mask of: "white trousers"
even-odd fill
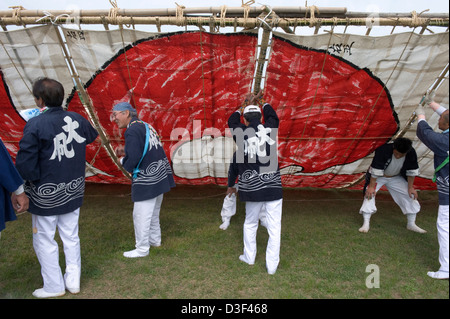
[[[266,205],[267,221],[267,226],[269,237],[266,250],[266,265],[268,272],[274,273],[278,266],[280,258],[279,257],[280,252],[281,232],[282,202],[282,198],[278,200],[263,202],[246,202],[246,215],[243,229],[244,239],[244,259],[250,264],[254,264],[257,248],[256,239],[259,217],[263,205]]]
[[[136,243],[136,249],[139,253],[144,254],[148,253],[150,246],[161,246],[161,240],[160,217],[160,211],[163,198],[163,194],[162,194],[154,198],[148,200],[135,202],[133,210],[133,219]]]
[[[403,177],[399,176],[392,177],[377,177],[376,192],[378,192],[381,187],[385,185],[392,197],[395,202],[400,208],[404,214],[417,214],[420,210],[421,206],[417,200],[410,197],[408,193],[408,183]],[[377,210],[375,200],[375,196],[371,199],[364,198],[362,206],[360,210],[360,214],[367,213],[374,214]]]
[[[439,248],[439,253],[440,271],[449,272],[449,205],[439,205],[438,215],[437,222],[438,238]]]
[[[80,209],[74,211],[66,214],[51,216],[44,216],[32,215],[33,233],[33,246],[40,264],[44,284],[43,289],[49,293],[57,293],[65,291],[65,285],[61,269],[59,263],[59,251],[58,244],[54,238],[57,228],[63,244],[66,263],[66,270],[65,277],[70,275],[79,286],[81,269],[80,240],[78,234],[78,225]]]

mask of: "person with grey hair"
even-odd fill
[[[150,246],[161,246],[160,211],[164,193],[168,192],[175,184],[171,167],[163,148],[159,135],[151,125],[142,121],[138,118],[136,109],[126,102],[121,102],[113,106],[111,118],[119,127],[127,129],[124,134],[125,145],[118,146],[115,150],[120,159],[122,165],[128,172],[132,173],[132,199],[134,203],[133,214],[133,221],[135,233],[135,249],[123,253],[124,257],[131,258],[148,256]]]
[[[421,104],[416,112],[418,117],[417,132],[417,136],[434,154],[434,163],[435,171],[433,180],[437,185],[439,206],[438,211],[437,223],[439,250],[439,260],[440,266],[439,270],[435,272],[431,271],[426,274],[433,279],[449,279],[449,110],[434,101],[434,92],[428,92],[425,96],[424,101],[433,111],[439,115],[438,128],[442,131],[441,133],[435,132],[427,122],[425,113]]]

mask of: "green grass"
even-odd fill
[[[438,270],[438,247],[436,230],[437,204],[437,192],[420,192],[422,209],[417,219],[417,224],[427,230],[428,234],[419,234],[406,230],[406,219],[387,193],[378,194],[378,213],[372,217],[371,230],[367,235],[357,232],[363,221],[358,212],[361,202],[361,191],[308,189],[285,190],[282,223],[281,260],[276,275],[268,275],[265,269],[265,250],[268,236],[265,228],[259,227],[257,239],[258,249],[255,265],[250,266],[237,260],[243,249],[242,229],[245,213],[244,204],[238,201],[238,212],[232,219],[230,227],[225,232],[218,228],[221,223],[220,212],[225,189],[213,186],[179,186],[165,195],[161,213],[162,247],[151,249],[148,258],[127,259],[122,256],[123,251],[134,249],[134,233],[132,221],[132,203],[130,197],[130,185],[87,185],[85,201],[81,211],[80,226],[82,257],[82,271],[81,292],[77,295],[66,294],[62,299],[96,298],[171,299],[265,299],[373,299],[378,298],[449,299],[449,282],[434,280],[425,275],[428,270]],[[17,221],[9,222],[0,239],[0,298],[33,298],[31,292],[43,286],[39,265],[32,246],[31,215],[27,213],[19,216]],[[376,264],[380,271],[380,288],[366,288],[366,279],[369,274],[365,268],[370,264]],[[64,256],[61,249],[60,263],[64,266]]]

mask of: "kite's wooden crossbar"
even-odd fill
[[[60,24],[73,23],[77,24],[120,25],[150,25],[197,26],[233,27],[254,28],[260,25],[258,17],[266,12],[267,6],[220,7],[190,8],[177,5],[177,8],[157,9],[123,9],[115,7],[108,10],[28,10],[22,7],[14,7],[10,10],[0,10],[0,24],[4,29],[9,25],[35,25],[53,23]],[[345,7],[294,7],[290,6],[284,7],[275,6],[270,9],[276,13],[276,17],[271,17],[267,20],[274,28],[279,27],[285,30],[303,26],[312,27],[329,26],[327,25],[384,26],[425,27],[432,26],[449,28],[449,13],[431,13],[423,12],[418,14],[414,11],[409,13],[384,13],[362,12],[348,12]]]

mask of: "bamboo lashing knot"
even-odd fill
[[[24,25],[24,24],[21,17],[20,11],[23,10],[27,10],[22,6],[10,6],[9,9],[10,7],[13,11],[12,14],[12,18],[16,20],[16,25]]]
[[[310,13],[309,26],[312,27],[316,26],[319,21],[320,20],[315,17],[315,13],[317,10],[317,14],[320,14],[318,7],[314,5],[310,6],[307,6],[306,8],[306,12],[310,11],[308,12]]]
[[[112,7],[109,12],[108,18],[111,24],[119,24],[118,12],[119,9],[116,0],[109,0],[109,1],[112,6]]]
[[[242,5],[240,6],[244,8],[244,28],[245,28],[249,27],[247,25],[250,9],[250,5],[255,3],[254,2],[256,1],[252,0],[245,3],[244,4],[243,0],[242,1]]]
[[[177,6],[176,10],[176,14],[177,24],[179,26],[183,26],[185,21],[184,16],[184,10],[186,7],[175,2],[176,6]]]
[[[411,12],[412,17],[411,21],[409,24],[410,27],[426,26],[427,24],[427,19],[421,18],[420,17],[421,14],[425,12],[429,11],[429,9],[427,9],[417,14],[416,10]]]
[[[225,22],[227,7],[228,6],[224,5],[222,6],[221,7],[220,22],[220,26],[223,27],[225,27]]]

